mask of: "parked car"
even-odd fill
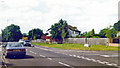
[[[31,46],[31,42],[28,40],[24,40],[24,44],[23,42],[24,46]]]
[[[18,41],[23,44],[25,42],[23,41],[25,40],[21,39]]]
[[[5,57],[10,57],[17,56],[20,57],[18,56],[24,57],[26,54],[26,48],[23,46],[24,45],[18,42],[8,42],[7,44],[3,45],[2,46],[2,52],[4,56],[5,54]]]

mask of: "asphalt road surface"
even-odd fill
[[[67,50],[51,48],[48,48],[40,46],[36,46],[32,47],[26,47],[27,51],[26,56],[24,57],[7,58],[6,59],[3,55],[2,58],[3,66],[1,67],[6,68],[28,68],[26,67],[31,68],[118,68],[118,52],[116,51],[89,51],[73,50]]]

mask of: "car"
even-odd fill
[[[23,41],[25,40],[21,39],[18,41],[23,44],[25,42]]]
[[[2,52],[5,57],[15,57],[13,56],[17,57],[15,56],[20,57],[18,56],[24,57],[26,54],[26,48],[23,46],[24,45],[18,42],[8,42],[7,44],[3,45],[2,46]]]
[[[24,46],[31,46],[31,42],[28,40],[24,40],[24,44],[23,42]]]

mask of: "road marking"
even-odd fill
[[[52,60],[52,58],[47,58],[50,60]]]
[[[77,56],[77,58],[82,58],[79,56]]]
[[[72,56],[70,53],[69,56]]]
[[[102,64],[106,64],[106,65],[118,67],[117,64],[113,63],[110,63],[105,61],[97,60],[95,59],[82,56],[78,56],[69,54],[69,56],[73,56],[74,57],[79,58],[90,61]]]
[[[118,55],[101,55],[99,56],[106,57],[118,57]]]
[[[75,68],[71,66],[62,62],[59,62],[59,64],[72,68]]]
[[[91,61],[91,59],[87,58],[86,59],[86,60]]]
[[[35,52],[31,51],[30,50],[31,53],[36,54]]]
[[[75,55],[73,55],[73,57],[78,57]]]
[[[41,55],[40,56],[45,58],[47,56]]]

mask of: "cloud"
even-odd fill
[[[11,24],[16,24],[20,26],[21,28],[22,33],[27,33],[30,29],[35,28],[39,28],[44,30],[45,33],[48,28],[49,28],[55,23],[57,23],[62,17],[62,19],[67,20],[68,24],[78,27],[78,29],[82,31],[82,32],[89,31],[94,28],[97,33],[101,30],[100,29],[106,28],[107,26],[112,25],[118,20],[117,18],[118,12],[117,14],[118,7],[117,5],[119,0],[5,0],[1,2],[0,3],[0,16],[0,29],[4,29],[7,26]]]

